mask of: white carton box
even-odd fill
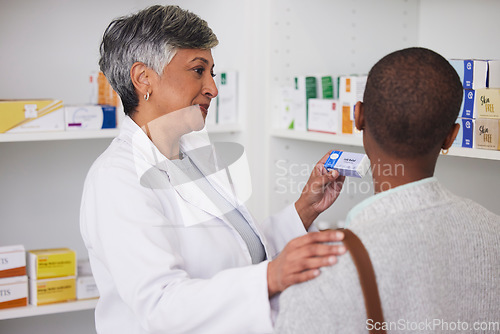
[[[488,63],[488,87],[491,88],[500,88],[500,60],[489,60]]]
[[[116,128],[116,107],[112,106],[94,105],[81,105],[77,106],[64,106],[65,118],[65,128],[67,131],[80,130],[97,130],[109,128]]]
[[[21,276],[26,275],[26,253],[23,245],[13,245],[11,246],[6,246],[0,247],[0,278],[8,277]]]
[[[308,130],[312,131],[336,134],[340,132],[340,127],[339,129],[341,107],[338,100],[328,99],[309,99],[308,104],[309,104],[308,111]]]
[[[465,89],[479,89],[487,87],[487,72],[488,64],[486,60],[462,59],[450,59],[449,61],[458,74],[460,78]]]
[[[351,121],[354,121],[354,108],[355,104],[359,101],[363,102],[363,97],[367,79],[367,75],[361,75],[359,76],[341,76],[339,80],[339,98],[340,102],[344,105],[348,105],[350,109],[350,113],[349,113]]]
[[[28,302],[28,279],[26,275],[23,276],[0,278],[0,309],[15,307],[26,306]]]
[[[76,282],[76,298],[79,300],[83,299],[87,299],[98,298],[99,296],[99,292],[93,276],[78,276]]]
[[[293,129],[301,131],[307,131],[308,109],[308,99],[317,97],[317,81],[316,77],[310,76],[299,76],[295,78],[295,88],[297,92],[294,111],[294,122]]]
[[[225,71],[227,72],[222,72],[217,77],[218,96],[217,97],[217,124],[235,124],[238,120],[238,72],[234,71]]]

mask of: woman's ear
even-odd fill
[[[450,148],[454,141],[458,133],[460,128],[460,124],[456,123],[455,123],[450,130],[443,143],[442,148],[442,149],[446,150]]]
[[[144,63],[140,62],[135,62],[132,66],[130,70],[130,74],[131,80],[137,92],[142,95],[146,95],[147,93],[151,94],[152,93],[151,89],[151,85],[149,75],[149,69]]]
[[[364,107],[362,102],[358,101],[355,106],[355,124],[356,128],[360,131],[364,130],[365,125],[364,114]]]

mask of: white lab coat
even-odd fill
[[[276,309],[268,299],[267,276],[267,260],[254,266],[245,242],[231,224],[223,219],[217,209],[193,183],[172,187],[169,180],[169,168],[175,168],[152,144],[148,137],[128,116],[124,121],[119,135],[91,167],[85,182],[81,210],[81,233],[88,251],[93,273],[101,296],[96,308],[96,325],[98,333],[213,333],[217,334],[272,333],[272,314]],[[294,206],[291,205],[262,224],[256,224],[246,209],[241,206],[240,211],[260,238],[265,247],[268,259],[275,257],[290,240],[306,233]],[[199,144],[199,136],[181,138],[181,149],[189,155],[190,148]],[[225,197],[228,193],[223,181],[214,176],[208,180]]]

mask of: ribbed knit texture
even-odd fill
[[[369,252],[376,274],[385,320],[391,329],[390,333],[432,333],[445,332],[490,333],[499,332],[499,328],[482,331],[471,329],[475,322],[500,322],[500,218],[471,200],[460,198],[452,194],[434,179],[430,182],[417,183],[375,198],[354,214],[348,227],[358,235]],[[337,265],[323,268],[320,276],[314,280],[291,287],[283,292],[280,299],[280,312],[276,325],[276,333],[367,333],[367,323],[363,297],[355,267],[349,254],[340,257]],[[446,330],[461,325],[469,329],[450,331]],[[422,326],[420,331],[413,326]]]
[[[259,238],[247,221],[238,210],[217,191],[208,181],[197,167],[192,162],[188,156],[184,156],[182,159],[170,160],[180,169],[179,174],[174,168],[170,171],[172,179],[171,181],[173,185],[191,182],[195,182],[198,187],[206,194],[224,215],[224,216],[231,224],[241,236],[248,248],[253,264],[259,263],[266,259],[265,249]]]

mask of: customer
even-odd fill
[[[363,102],[356,105],[355,125],[363,134],[364,149],[371,160],[375,195],[354,207],[348,214],[346,224],[364,243],[373,264],[385,319],[384,324],[367,320],[362,292],[357,273],[350,254],[340,258],[336,266],[322,269],[322,274],[315,280],[290,287],[280,296],[280,313],[277,320],[276,333],[367,333],[369,329],[387,328],[391,333],[442,332],[452,331],[474,333],[500,332],[500,218],[473,201],[453,195],[432,175],[441,149],[446,150],[450,147],[460,127],[455,123],[461,103],[463,91],[458,75],[444,58],[430,50],[422,48],[410,48],[391,53],[376,63],[369,73]]]
[[[96,310],[97,333],[272,333],[272,314],[277,308],[273,298],[290,285],[315,278],[319,273],[318,267],[334,264],[343,247],[327,245],[323,242],[341,240],[344,234],[335,232],[307,232],[316,217],[333,203],[341,190],[343,178],[327,172],[322,166],[327,155],[317,164],[300,198],[292,205],[262,224],[256,223],[244,205],[245,193],[238,185],[247,179],[235,176],[228,166],[220,163],[220,156],[213,152],[203,128],[211,101],[218,94],[213,78],[214,61],[210,50],[219,42],[205,21],[195,15],[176,6],[153,6],[130,16],[114,20],[105,32],[101,46],[101,69],[120,96],[127,116],[121,125],[120,134],[92,166],[85,182],[81,210],[81,230],[100,295]]]

